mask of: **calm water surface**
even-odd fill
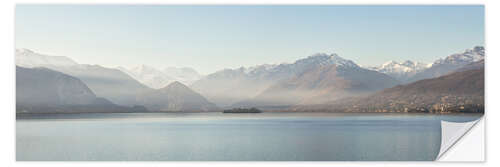
[[[54,114],[42,116],[18,116],[16,123],[16,160],[166,160],[274,160],[304,160],[308,161],[327,160],[434,160],[439,152],[441,139],[441,120],[457,122],[464,122],[478,119],[481,115],[472,114],[452,115],[396,114],[337,114],[315,113],[270,113],[248,114],[196,113],[185,114],[175,113],[157,113],[123,114]]]

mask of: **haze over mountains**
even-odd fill
[[[375,91],[394,86],[398,84],[398,81],[384,74],[362,68],[350,60],[346,60],[335,54],[317,54],[304,59],[299,60],[293,64],[302,67],[301,70],[294,71],[290,71],[290,77],[276,82],[256,96],[248,100],[232,105],[238,107],[259,107],[264,108],[268,107],[277,109],[278,108],[295,104],[314,104],[322,103],[346,97],[364,95],[371,93]]]
[[[215,104],[211,103],[198,93],[195,92],[182,83],[176,81],[171,83],[167,86],[163,88],[156,90],[150,91],[143,93],[138,96],[139,103],[145,105],[148,109],[156,111],[215,111],[218,109]]]
[[[155,90],[144,85],[120,70],[112,68],[108,68],[97,65],[93,65],[79,64],[66,57],[54,56],[50,56],[36,53],[26,49],[18,49],[16,52],[16,65],[23,67],[42,67],[63,73],[81,80],[96,96],[105,98],[116,104],[123,106],[128,106],[130,107],[138,105],[145,105],[144,100],[140,99],[141,95],[147,92],[155,91]],[[173,96],[180,98],[174,100],[170,98],[169,101],[174,101],[178,103],[182,103],[182,101],[192,101],[186,96]],[[173,106],[174,102],[163,101],[162,103],[169,103]],[[196,106],[203,106],[200,110],[207,108],[201,104]],[[190,111],[195,109],[193,107],[189,107]],[[66,61],[58,61],[62,59]],[[54,64],[50,64],[53,62],[57,62]],[[47,99],[51,97],[47,95]],[[183,97],[188,99],[182,99]]]
[[[52,56],[40,54],[26,49],[18,49],[16,52],[16,65],[23,67],[43,67],[64,73],[78,78],[84,82],[97,96],[106,98],[116,104],[130,106],[135,105],[135,95],[137,94],[151,89],[135,80],[133,78],[117,69],[103,67],[98,65],[79,64],[64,56],[65,63],[50,64],[55,60],[62,59],[61,56]],[[46,60],[44,61],[37,61],[39,60]],[[26,66],[27,63],[30,66]]]
[[[136,80],[147,86],[151,88],[158,89],[163,87],[167,85],[174,80],[172,77],[166,75],[160,71],[152,67],[146,66],[147,65],[143,65],[129,69],[127,69],[123,67],[118,67],[119,70],[127,74]]]
[[[363,67],[350,60],[343,58],[336,54],[318,53],[291,63],[257,65],[252,67],[244,67],[233,69],[226,69],[204,76],[190,68],[168,68],[161,70],[146,65],[142,65],[128,69],[122,67],[111,68],[94,65],[79,64],[67,57],[43,55],[27,49],[16,49],[16,66],[31,68],[42,67],[59,72],[79,80],[92,92],[94,96],[109,100],[109,103],[125,106],[144,106],[151,111],[214,111],[222,108],[245,107],[255,107],[266,110],[282,110],[294,106],[327,106],[336,102],[365,97],[388,88],[395,89],[399,85],[430,78],[434,78],[453,73],[477,70],[484,67],[484,47],[478,46],[461,53],[457,53],[437,60],[431,64],[415,62],[409,60],[401,63],[391,61],[376,67]],[[443,86],[454,86],[451,80]],[[80,92],[80,86],[75,85],[75,91]],[[380,101],[375,101],[379,104],[388,104]]]
[[[386,89],[382,91],[366,97],[348,98],[319,105],[309,106],[299,105],[292,108],[292,110],[299,111],[318,111],[341,112],[430,112],[435,113],[458,112],[484,112],[484,61],[482,62],[469,64],[462,70],[455,71],[449,74],[435,78],[422,80],[405,85],[400,85],[392,88]]]
[[[77,78],[55,71],[45,68],[30,68],[16,67],[16,97],[18,104],[25,105],[81,105],[94,104],[97,99],[96,95],[81,81]],[[50,97],[52,98],[46,98],[46,96]]]
[[[16,49],[15,52],[15,57],[16,65],[19,66],[30,68],[34,67],[51,66],[71,66],[78,65],[76,62],[71,59],[67,57],[61,56],[50,56],[42,54],[36,53],[28,49]]]
[[[256,106],[269,105],[260,103],[272,103],[278,105],[286,105],[301,101],[304,97],[313,96],[314,92],[327,91],[325,90],[316,89],[315,85],[319,83],[322,78],[319,78],[313,74],[316,69],[316,75],[329,75],[320,70],[328,70],[333,76],[337,70],[332,70],[328,67],[332,65],[339,69],[339,75],[354,78],[363,78],[355,75],[369,75],[368,73],[375,75],[380,75],[380,73],[370,71],[362,68],[350,60],[345,59],[335,54],[329,54],[319,53],[303,59],[298,60],[293,63],[285,63],[277,65],[263,65],[246,68],[242,67],[237,69],[225,69],[206,76],[192,85],[193,89],[204,95],[211,101],[222,107],[227,106]],[[314,81],[300,81],[302,76],[305,76],[318,79]],[[389,85],[394,85],[395,83],[388,84],[384,83],[384,85],[376,85],[375,87],[383,88]],[[388,82],[398,82],[387,76]],[[338,84],[333,82],[333,78],[331,84]],[[312,82],[310,83],[299,83],[301,82]],[[330,88],[336,86],[328,85]],[[386,77],[382,73],[381,77]],[[294,86],[293,82],[297,82]],[[373,79],[373,76],[368,77]]]
[[[139,107],[120,107],[105,99],[98,97],[81,81],[77,78],[55,71],[45,68],[30,68],[16,67],[16,112],[23,113],[42,113],[93,112],[144,112],[146,109]]]
[[[164,87],[171,83],[176,81],[184,84],[189,85],[198,80],[203,76],[191,68],[186,67],[182,68],[169,67],[162,70],[157,69],[153,67],[145,65],[143,65],[127,69],[123,67],[118,67],[118,69],[130,75],[135,79],[148,86],[155,89],[159,89]]]

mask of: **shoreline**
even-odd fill
[[[211,111],[209,112],[132,112],[103,112],[99,113],[95,112],[83,113],[16,113],[16,120],[43,119],[68,119],[91,118],[106,118],[107,116],[120,115],[127,117],[127,115],[133,116],[134,114],[146,116],[146,118],[157,115],[157,116],[176,115],[184,114],[188,115],[217,114],[221,115],[210,115],[214,117],[233,116],[259,116],[263,115],[267,116],[271,115],[275,116],[292,114],[297,114],[294,116],[307,115],[325,115],[334,116],[332,115],[345,116],[353,115],[362,116],[427,116],[452,116],[454,115],[459,116],[464,115],[462,116],[471,115],[484,116],[484,113],[395,113],[387,112],[383,113],[379,112],[273,112],[251,113],[227,113]]]
[[[16,113],[16,115],[32,115],[55,114],[111,114],[138,113],[144,114],[149,113],[212,113],[235,114],[247,114],[252,113],[250,114],[271,113],[339,113],[337,114],[343,113],[350,114],[348,113],[359,114],[385,114],[389,113],[398,114],[434,114],[438,115],[459,114],[484,114],[484,112],[444,112],[440,113],[420,112],[339,112],[317,111],[281,111],[283,110],[277,111],[265,111],[265,110],[261,112],[234,112],[212,111],[161,111],[139,112],[52,112],[30,113]]]

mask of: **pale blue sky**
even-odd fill
[[[408,59],[429,63],[438,58],[479,45],[484,45],[484,6],[478,6],[200,6],[116,5],[16,5],[15,39],[16,48],[26,48],[43,53],[70,57],[80,63],[97,64],[110,67],[121,66],[129,67],[144,64],[160,68],[171,66],[178,67],[192,67],[201,73],[206,74],[225,68],[234,68],[269,63],[291,62],[318,52],[336,53],[361,65],[378,65],[390,60],[403,61]]]

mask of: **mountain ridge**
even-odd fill
[[[140,82],[150,87],[155,89],[159,89],[175,81],[178,81],[188,85],[202,77],[197,71],[191,68],[185,67],[182,68],[168,67],[162,70],[149,66],[142,64],[144,65],[137,66],[129,69],[122,67],[116,67],[120,70],[128,74]]]
[[[253,66],[248,68],[244,67],[233,69],[224,69],[208,75],[197,81],[191,85],[192,88],[203,95],[211,101],[222,107],[229,106],[237,102],[251,98],[257,95],[278,81],[292,77],[311,69],[319,65],[338,64],[338,69],[349,68],[362,68],[350,60],[344,59],[336,54],[317,53],[305,58],[299,59],[292,63],[286,63],[270,65],[268,64]]]
[[[336,64],[328,64],[324,65],[320,65],[288,79],[280,81],[265,90],[260,94],[248,101],[244,101],[236,104],[235,106],[256,107],[262,109],[267,109],[258,103],[262,103],[269,107],[269,103],[274,104],[278,104],[278,106],[288,106],[296,104],[314,104],[321,103],[345,97],[365,95],[375,91],[394,86],[398,84],[398,81],[385,74],[379,73],[375,71],[368,70],[361,68],[348,68],[342,67]],[[272,109],[280,109],[275,107]]]
[[[189,86],[181,81],[173,80],[159,84],[151,88],[138,81],[139,77],[124,68],[108,68],[97,65],[78,64],[70,59],[62,56],[49,56],[37,53],[27,49],[16,49],[16,64],[32,67],[40,66],[64,73],[77,78],[84,82],[95,95],[108,99],[113,103],[129,106],[138,105],[144,105],[154,110],[169,111],[179,111],[183,110],[198,111],[206,111],[218,109],[217,105],[223,107],[262,107],[281,108],[296,105],[313,105],[326,103],[347,98],[355,98],[373,93],[403,83],[412,83],[415,78],[423,77],[425,79],[438,77],[461,71],[467,71],[484,67],[484,47],[478,46],[437,60],[431,65],[408,60],[401,63],[394,61],[387,62],[378,67],[362,67],[351,60],[345,59],[336,54],[317,53],[297,60],[292,63],[268,64],[221,70],[203,77]],[[153,79],[165,73],[162,71],[184,71],[188,73],[197,73],[189,68],[168,68],[161,70],[146,65],[142,65],[133,69],[143,77]],[[29,59],[32,55],[33,60]]]
[[[295,106],[289,109],[296,111],[310,111],[333,112],[424,112],[437,113],[460,112],[484,112],[484,68],[455,72],[436,78],[426,79],[403,85],[399,85],[391,88],[385,89],[374,94],[363,97],[351,98],[346,98],[334,101],[326,104],[316,105],[309,105]]]
[[[388,81],[396,83],[397,81],[384,74],[362,68],[351,60],[345,59],[334,53],[333,54],[317,53],[305,58],[299,59],[292,63],[284,63],[277,65],[271,65],[267,64],[259,66],[254,66],[250,68],[243,67],[234,69],[225,69],[209,75],[192,85],[193,89],[199,92],[212,101],[221,106],[232,106],[230,107],[246,106],[257,103],[254,101],[266,101],[264,100],[255,100],[251,102],[252,99],[261,98],[263,93],[267,96],[271,96],[269,92],[273,92],[268,89],[273,89],[273,84],[275,89],[282,89],[278,87],[287,87],[285,82],[291,82],[292,78],[297,78],[312,70],[317,70],[323,67],[327,67],[335,65],[335,71],[346,76],[364,73],[368,75],[367,73],[379,75]],[[291,101],[300,101],[297,93],[291,93],[296,95],[285,97],[297,98],[286,103],[288,106]],[[302,89],[297,84],[297,88],[292,88],[298,91]],[[307,85],[306,81],[302,81],[303,86]],[[222,101],[226,104],[217,103]],[[281,86],[276,86],[276,84],[281,84]],[[318,74],[322,72],[317,72]],[[312,92],[307,92],[312,94]]]
[[[147,110],[138,106],[131,108],[116,105],[104,98],[98,97],[79,79],[69,75],[43,67],[31,68],[27,68],[16,66],[16,114],[22,114],[45,113],[81,113],[104,112],[146,112]]]
[[[134,78],[118,69],[104,67],[97,65],[77,64],[75,65],[61,66],[50,64],[32,64],[36,67],[41,67],[60,72],[79,79],[87,85],[90,90],[100,97],[108,99],[113,103],[120,105],[132,107],[131,106],[141,105],[144,103],[143,99],[137,98],[141,95],[151,92],[160,91],[155,89],[150,88],[134,79]],[[28,58],[33,57],[41,57],[47,59],[54,58],[31,51],[29,52],[25,52],[23,56]],[[175,101],[175,96],[171,96],[168,100]],[[155,101],[159,104],[163,104],[165,102],[158,100]],[[204,105],[206,101],[200,100],[198,101],[202,103],[200,105]],[[23,62],[15,62],[18,64],[23,64]],[[189,95],[194,93],[186,91]],[[182,97],[181,95],[177,94],[176,96]],[[198,105],[198,104],[189,103],[193,105]],[[181,87],[178,89],[187,89]],[[199,99],[203,99],[204,97],[201,98],[197,97]]]
[[[218,107],[214,104],[210,102],[198,93],[192,90],[187,86],[177,81],[174,81],[168,85],[163,88],[156,90],[145,92],[136,96],[140,104],[153,111],[213,111],[218,110]]]
[[[73,60],[67,57],[63,56],[53,56],[38,54],[31,50],[24,48],[21,49],[16,49],[15,52],[16,58],[15,56],[16,65],[24,67],[39,67],[45,65],[49,65],[68,66],[73,66],[78,64]]]
[[[373,67],[369,67],[366,69],[374,70],[388,75],[400,81],[404,82],[418,73],[430,67],[430,64],[427,64],[419,62],[414,62],[410,60],[407,60],[401,63],[391,60],[379,66]]]
[[[424,79],[432,78],[441,76],[447,74],[464,66],[471,63],[479,61],[484,60],[484,56],[485,52],[484,47],[480,46],[476,46],[471,49],[467,49],[460,53],[455,53],[448,56],[444,58],[441,58],[435,61],[432,66],[419,73],[408,79],[408,82],[412,82]]]

